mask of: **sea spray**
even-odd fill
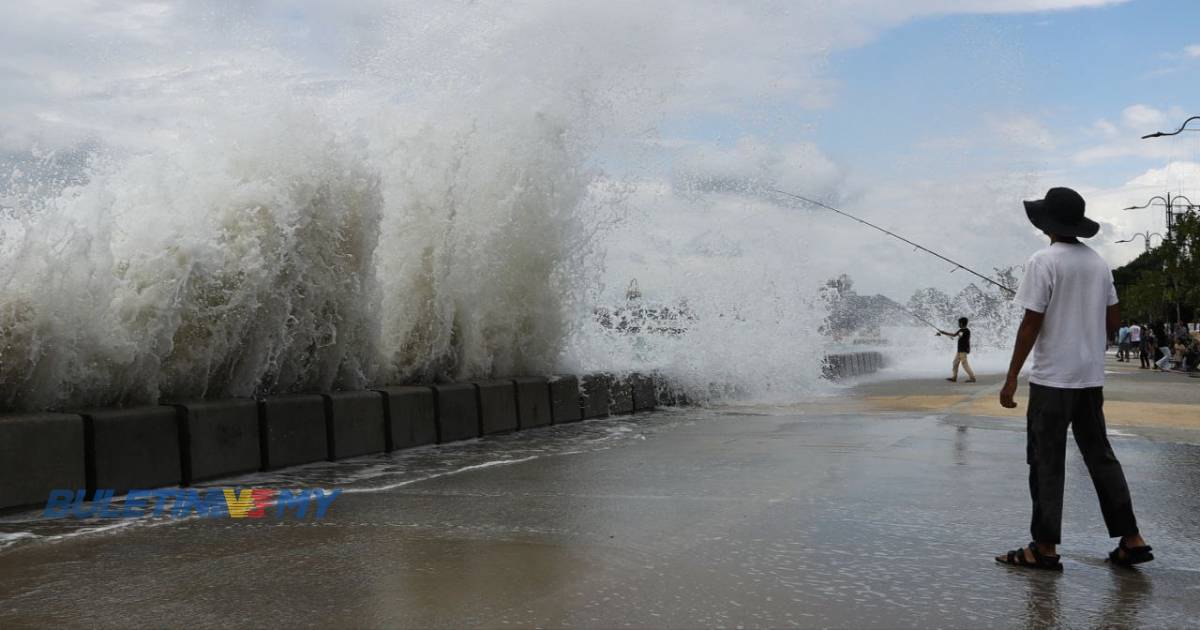
[[[568,324],[567,309],[582,284],[596,278],[585,270],[591,219],[606,196],[586,194],[595,184],[577,144],[565,137],[567,119],[552,112],[517,112],[501,107],[488,116],[442,112],[436,126],[416,115],[403,123],[377,124],[395,108],[348,121],[331,118],[319,107],[303,104],[280,107],[264,120],[239,111],[221,113],[220,126],[196,125],[178,130],[177,140],[146,152],[95,160],[84,179],[42,203],[19,204],[3,220],[3,292],[0,304],[0,386],[6,407],[32,409],[83,405],[148,403],[167,398],[230,396],[553,371]]]
[[[806,244],[773,209],[694,197],[671,181],[667,145],[692,142],[661,124],[717,110],[735,111],[746,93],[774,93],[792,118],[794,97],[805,98],[812,59],[778,58],[778,49],[819,51],[826,45],[787,24],[791,6],[737,7],[716,2],[697,12],[694,3],[511,3],[485,0],[471,3],[189,4],[112,9],[101,18],[83,11],[75,48],[33,48],[56,77],[49,99],[13,109],[22,129],[0,128],[4,142],[26,139],[0,181],[0,403],[13,410],[144,403],[170,398],[211,397],[592,369],[657,370],[699,392],[800,395],[819,383],[821,305],[816,303]],[[595,320],[595,309],[613,306],[632,277],[646,279],[647,299],[688,304],[695,317],[682,336],[618,337]],[[794,145],[777,157],[766,138],[745,158],[739,151],[709,169],[715,182],[731,167],[739,179],[767,170],[801,174],[777,182],[807,190],[836,168],[811,145]],[[770,39],[729,39],[727,29],[748,19],[769,27]],[[46,169],[26,159],[45,144]],[[823,17],[818,2],[801,19]],[[629,270],[641,259],[655,269]]]
[[[3,387],[7,405],[34,408],[79,404],[127,404],[155,401],[161,396],[245,395],[262,391],[364,384],[372,372],[376,289],[372,261],[382,204],[377,178],[334,135],[314,127],[314,120],[283,115],[273,124],[239,129],[237,136],[185,139],[173,147],[94,167],[86,184],[69,188],[49,206],[12,220],[21,229],[4,231],[14,241],[4,250]],[[310,134],[285,136],[286,125],[307,124]]]

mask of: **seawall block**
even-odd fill
[[[329,459],[334,460],[381,452],[387,450],[386,429],[382,394],[375,391],[345,391],[324,394],[328,422],[327,429],[327,440],[329,448]]]
[[[582,420],[581,393],[579,380],[575,375],[552,376],[549,381],[551,400],[551,420],[553,424],[559,424],[578,421]]]
[[[329,459],[327,436],[325,398],[318,394],[295,394],[269,397],[259,401],[260,415],[260,444],[264,471]]]
[[[629,376],[613,377],[610,393],[610,413],[614,415],[623,415],[632,414],[635,408],[633,398],[633,391],[632,380]]]
[[[612,404],[612,395],[614,388],[614,380],[612,375],[604,373],[596,373],[583,376],[580,382],[582,401],[582,417],[586,419],[605,417],[609,415]]]
[[[259,430],[258,405],[254,399],[226,399],[218,400],[174,403],[179,421],[182,482],[186,485],[201,481],[256,471],[262,467]]]
[[[436,443],[438,438],[437,431],[436,406],[434,390],[428,387],[412,386],[399,386],[380,389],[385,406],[390,439],[388,450],[396,450]]]
[[[486,435],[515,431],[519,428],[518,417],[516,387],[512,380],[495,380],[475,383],[478,389],[481,421],[481,434]]]
[[[639,373],[635,373],[630,376],[630,381],[632,389],[633,409],[635,412],[652,410],[656,407],[657,397],[657,384],[655,380],[652,376]]]
[[[86,442],[88,451],[88,490],[101,489],[112,489],[121,494],[131,489],[147,489],[180,484],[182,479],[177,411],[174,407],[164,405],[117,409],[91,410],[83,412]]]
[[[437,385],[433,387],[436,394],[436,400],[438,435],[438,443],[444,443],[480,437],[481,432],[477,388],[473,383],[457,384]]]
[[[525,429],[549,425],[552,421],[550,387],[547,379],[543,377],[521,377],[513,379],[517,394],[517,400],[519,428]]]
[[[842,354],[831,354],[824,357],[822,363],[822,374],[825,379],[834,380],[869,374],[882,369],[886,363],[885,357],[879,352],[858,352]]]
[[[0,509],[44,504],[53,489],[80,489],[86,487],[84,420],[79,415],[52,413],[32,413],[28,414],[0,416]]]

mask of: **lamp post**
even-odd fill
[[[1177,195],[1167,192],[1165,197],[1161,195],[1157,195],[1151,198],[1143,205],[1124,208],[1125,211],[1143,209],[1151,207],[1153,205],[1160,205],[1165,207],[1166,217],[1166,226],[1168,238],[1170,237],[1173,227],[1175,213],[1173,209],[1181,200],[1186,201],[1185,211],[1195,209],[1197,206],[1187,197],[1181,194]]]
[[[1181,316],[1181,305],[1179,299],[1178,279],[1171,269],[1165,256],[1164,255],[1162,262],[1164,274],[1170,274],[1171,288],[1175,304],[1176,318],[1176,322],[1182,321]],[[1148,253],[1151,247],[1151,240],[1153,236],[1159,236],[1161,242],[1166,240],[1161,233],[1153,232],[1138,232],[1128,239],[1116,241],[1116,243],[1124,243],[1131,242],[1138,236],[1144,237],[1145,251]],[[1174,252],[1173,258],[1178,256],[1178,252]]]
[[[1200,129],[1194,128],[1188,128],[1188,124],[1193,121],[1200,120],[1200,116],[1194,116],[1187,119],[1176,131],[1170,132],[1156,132],[1142,136],[1142,139],[1147,139],[1163,137],[1174,136],[1186,131],[1200,131]]]
[[[1161,242],[1163,237],[1161,233],[1140,232],[1133,235],[1133,236],[1127,239],[1115,241],[1117,244],[1132,242],[1135,238],[1139,236],[1143,237],[1145,246],[1145,251],[1149,252],[1151,248],[1151,238],[1154,236],[1158,236]]]
[[[1195,121],[1200,121],[1200,116],[1192,116],[1185,120],[1175,131],[1169,132],[1157,132],[1145,135],[1142,139],[1147,139],[1174,136],[1178,135],[1186,131],[1200,131],[1200,128],[1193,127],[1189,129],[1189,124]],[[1166,206],[1167,220],[1167,238],[1170,239],[1172,235],[1173,214],[1170,193],[1164,202]],[[1176,311],[1177,321],[1180,321],[1180,309],[1177,283],[1173,276],[1172,280],[1176,303]],[[1196,206],[1189,199],[1187,209],[1192,211]]]

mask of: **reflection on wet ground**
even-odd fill
[[[98,534],[11,516],[2,528],[31,535],[0,553],[0,624],[250,626],[569,626],[1114,627],[1194,625],[1200,614],[1200,446],[1117,436],[1112,441],[1127,470],[1142,527],[1161,558],[1141,571],[1114,569],[1103,561],[1111,546],[1079,454],[1069,455],[1063,574],[1034,573],[994,565],[991,554],[1028,542],[1024,434],[1012,420],[951,413],[842,412],[832,405],[824,411],[816,407],[670,411],[632,418],[590,422],[463,444],[302,468],[283,475],[246,477],[246,485],[341,487],[347,490],[324,521],[238,521],[197,519],[151,526],[148,521]]]

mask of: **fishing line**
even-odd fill
[[[791,197],[815,206],[829,210],[872,228],[908,244],[955,266],[955,270],[962,269],[987,282],[1015,296],[1015,290],[1001,283],[939,253],[923,246],[893,232],[829,205],[803,196],[776,189],[767,189],[773,192]]]

